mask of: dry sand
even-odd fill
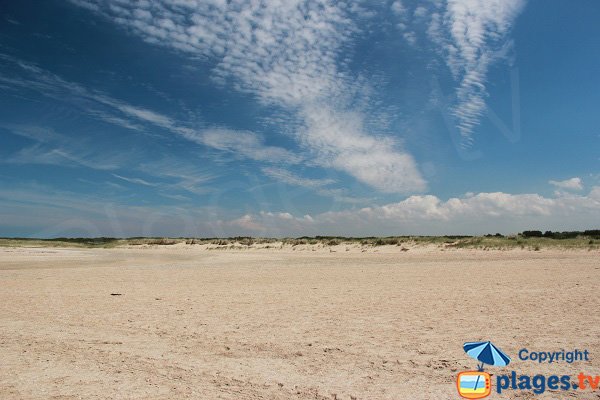
[[[575,374],[581,371],[600,375],[600,302],[599,298],[600,256],[597,251],[495,251],[413,248],[407,252],[391,246],[362,250],[356,247],[275,249],[209,250],[201,246],[180,245],[145,248],[88,249],[0,248],[0,399],[458,399],[453,382],[458,371],[476,368],[476,363],[461,350],[464,341],[491,340],[514,358],[510,367],[520,373]],[[590,362],[546,365],[517,360],[517,351],[522,348],[543,351],[578,348],[590,350]],[[549,392],[537,398],[599,398],[600,391],[579,393]],[[531,393],[511,391],[502,396],[493,393],[492,398],[533,398]],[[504,370],[490,367],[492,373]]]

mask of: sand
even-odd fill
[[[0,248],[0,399],[454,399],[458,398],[454,384],[457,372],[475,369],[477,363],[461,350],[464,341],[491,340],[514,359],[509,368],[488,368],[494,374],[513,369],[520,374],[576,374],[580,371],[600,375],[600,301],[599,297],[600,255],[597,251],[521,251],[446,250],[424,247],[401,251],[397,245],[365,249],[353,247],[226,250],[207,250],[205,246],[179,245],[112,249]],[[517,353],[523,347],[533,350],[589,349],[591,361],[550,365],[518,360]],[[548,392],[536,398],[600,398],[600,391]],[[532,392],[509,391],[491,398],[533,398]]]

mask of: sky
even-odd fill
[[[528,229],[579,230],[600,228],[600,24],[600,3],[592,1],[526,0],[425,0],[421,1],[235,0],[19,0],[0,4],[0,236],[21,237],[99,236],[280,236],[327,235],[359,236],[513,233]]]

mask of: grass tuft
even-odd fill
[[[220,238],[164,238],[148,237],[114,238],[107,237],[91,238],[59,238],[45,239],[23,238],[0,238],[0,247],[68,247],[109,248],[121,246],[132,246],[151,245],[156,246],[173,245],[181,243],[189,245],[206,245],[213,249],[241,249],[256,245],[262,248],[279,248],[303,246],[309,246],[328,247],[342,245],[355,245],[363,247],[392,246],[401,246],[405,248],[423,246],[434,246],[444,249],[475,249],[492,250],[496,249],[505,250],[517,248],[539,251],[544,248],[581,249],[596,250],[600,249],[600,238],[598,229],[581,232],[547,232],[540,235],[539,231],[527,231],[523,234],[504,236],[500,234],[477,236],[451,235],[441,236],[409,236],[363,237],[322,236],[311,237],[285,238],[240,237]]]

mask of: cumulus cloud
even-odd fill
[[[241,91],[251,93],[262,103],[281,107],[300,117],[305,126],[296,133],[300,143],[316,157],[316,162],[345,172],[366,184],[387,192],[410,193],[424,190],[425,184],[412,157],[388,137],[382,139],[388,146],[377,145],[378,138],[364,129],[364,114],[354,109],[354,119],[358,124],[350,130],[344,121],[348,114],[348,105],[358,88],[355,78],[349,74],[339,53],[358,29],[351,14],[358,8],[327,0],[308,1],[268,0],[248,2],[198,1],[193,0],[176,2],[164,1],[128,3],[115,0],[87,0],[85,6],[95,5],[99,13],[119,24],[150,43],[167,47],[214,62],[212,76],[215,81],[231,85]],[[365,157],[370,151],[376,151],[376,156]],[[355,141],[351,146],[345,145],[349,138]],[[356,161],[347,161],[346,157],[356,157]],[[80,5],[81,0],[77,0],[73,3]],[[343,131],[337,128],[345,124]],[[401,3],[394,6],[398,11]]]
[[[554,186],[560,189],[571,190],[582,190],[583,188],[582,180],[578,177],[574,177],[569,179],[561,181],[550,180],[549,183]]]
[[[478,193],[444,200],[432,195],[412,196],[402,201],[384,205],[341,211],[329,211],[316,214],[294,215],[287,212],[264,211],[232,217],[231,210],[221,210],[217,205],[202,207],[153,206],[149,207],[120,204],[118,200],[107,195],[101,199],[79,193],[63,192],[39,185],[0,189],[0,225],[17,224],[30,230],[32,235],[40,237],[68,235],[81,236],[201,236],[205,237],[250,235],[273,236],[333,235],[353,236],[427,234],[479,234],[500,232],[508,234],[530,229],[553,230],[569,230],[596,229],[600,223],[600,187],[596,186],[586,195],[564,194],[554,197],[546,197],[534,194]]]
[[[362,236],[366,235],[433,234],[480,234],[499,231],[510,233],[532,228],[560,230],[579,229],[583,226],[596,227],[600,222],[600,187],[594,187],[586,196],[564,195],[551,198],[535,194],[509,194],[500,192],[490,193],[469,194],[459,198],[451,198],[444,201],[433,195],[412,196],[400,202],[354,210],[349,210],[296,217],[286,213],[263,212],[253,215],[245,215],[245,221],[272,235],[300,235],[321,234]]]
[[[456,91],[457,102],[452,111],[457,120],[457,126],[465,143],[469,143],[475,128],[479,123],[486,109],[485,99],[487,95],[486,83],[489,69],[494,62],[500,58],[506,45],[506,38],[516,17],[524,6],[526,0],[448,0],[444,8],[433,13],[428,31],[430,35],[439,45],[446,62],[458,84]]]

